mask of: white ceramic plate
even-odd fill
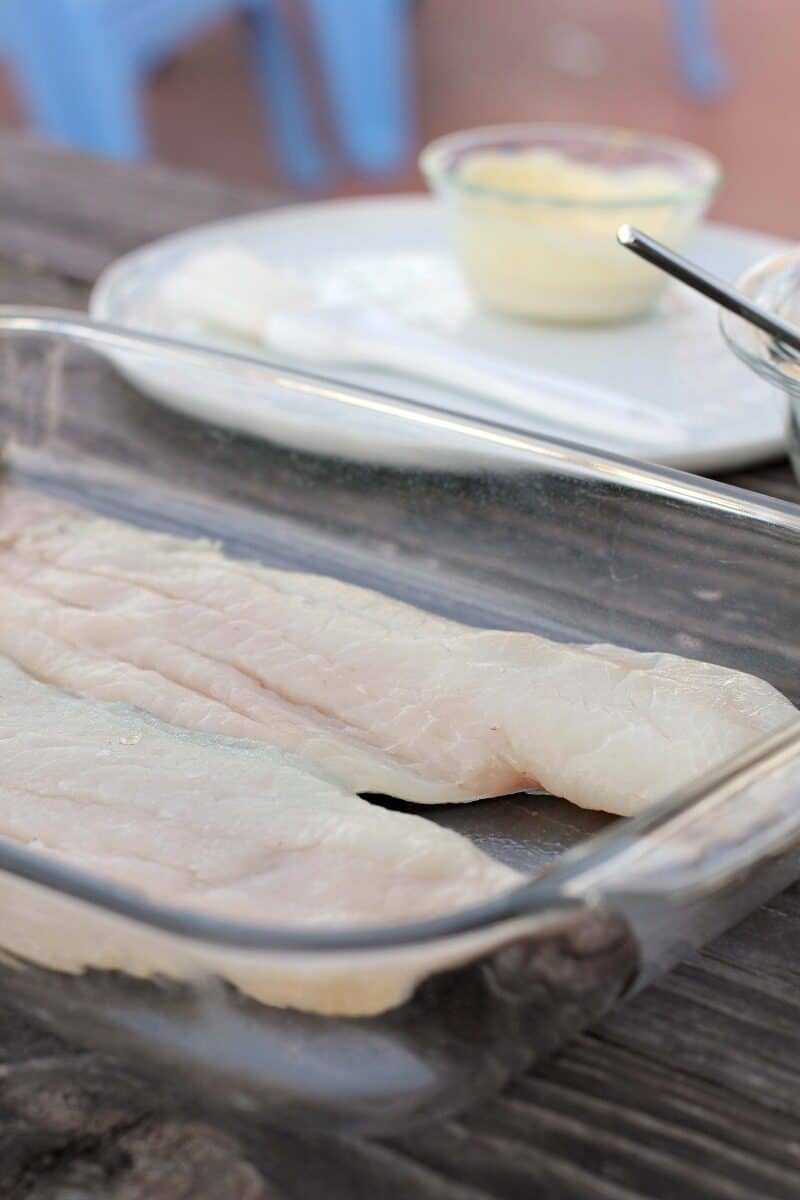
[[[726,348],[718,331],[715,306],[678,285],[671,285],[652,315],[628,324],[602,327],[547,327],[503,319],[478,310],[461,281],[447,245],[439,211],[428,197],[381,197],[295,206],[204,226],[157,241],[118,260],[103,273],[93,291],[89,308],[94,317],[132,327],[235,349],[253,349],[209,333],[163,308],[159,297],[165,279],[184,256],[217,243],[234,244],[293,270],[319,287],[325,296],[344,300],[374,297],[409,321],[452,339],[455,353],[462,344],[524,367],[529,364],[657,402],[686,418],[692,435],[651,454],[648,447],[607,442],[602,447],[696,471],[719,471],[776,456],[783,448],[784,401],[777,391],[759,382]],[[263,393],[251,384],[222,388],[195,370],[165,371],[127,356],[118,365],[135,384],[156,399],[187,414],[306,450],[397,465],[455,466],[464,456],[442,431],[429,436],[422,455],[418,438],[405,443],[396,423],[354,410],[350,420],[332,419],[323,402],[265,403]],[[336,369],[329,375],[471,415],[503,421],[525,429],[580,440],[574,429],[505,413],[495,403],[386,372]],[[689,253],[716,274],[732,281],[750,264],[784,245],[773,237],[708,222],[696,235]],[[289,361],[263,351],[271,362],[286,365]]]

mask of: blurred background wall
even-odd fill
[[[185,24],[156,51],[148,49],[136,67],[136,100],[149,144],[135,152],[293,194],[313,196],[420,188],[414,160],[419,147],[435,135],[471,125],[520,120],[586,121],[618,124],[677,135],[706,146],[722,159],[727,178],[714,212],[721,219],[800,238],[800,156],[796,131],[800,109],[800,0],[642,0],[392,0],[391,27],[370,31],[370,0],[250,0],[242,6],[200,2],[195,21],[192,0],[0,0],[0,52],[5,47],[0,85],[0,126],[36,126],[36,96],[19,63],[51,84],[75,59],[76,82],[62,81],[71,103],[99,62],[105,72],[79,102],[110,113],[104,89],[117,87],[116,70],[129,70],[130,48],[149,22],[162,26],[172,18]],[[401,153],[381,169],[360,169],[343,149],[321,63],[318,20],[335,21],[340,65],[367,61],[377,87],[394,71],[408,89],[409,123]],[[286,39],[307,108],[308,132],[325,165],[310,182],[285,169],[273,120],[263,119],[272,102],[269,90],[259,91],[258,73],[274,79],[287,67],[280,55],[281,39]],[[257,62],[253,60],[253,4],[268,6],[272,23]],[[112,23],[83,29],[57,27],[83,4]],[[55,122],[66,103],[48,94],[37,101],[56,105]],[[37,13],[38,29],[19,27]]]

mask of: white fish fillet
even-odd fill
[[[485,855],[464,838],[422,818],[377,808],[264,744],[195,734],[174,728],[126,706],[101,704],[32,680],[7,659],[0,657],[0,835],[165,901],[272,925],[356,926],[403,922],[458,909],[519,884],[523,877]]]
[[[145,532],[10,489],[0,503],[0,649],[38,677],[98,698],[125,700],[185,728],[265,740],[316,763],[351,790],[382,792],[417,802],[456,802],[541,786],[580,805],[631,814],[798,716],[791,703],[765,682],[743,673],[666,654],[644,654],[609,646],[569,646],[529,634],[474,630],[348,584],[231,560],[210,543]]]

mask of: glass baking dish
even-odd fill
[[[0,843],[0,968],[5,999],[69,1039],[110,1053],[175,1096],[250,1135],[266,1122],[360,1134],[382,1132],[462,1109],[554,1047],[800,874],[800,728],[790,727],[637,819],[615,820],[536,793],[423,811],[531,876],[529,883],[490,903],[435,920],[389,928],[289,930],[165,907],[12,845]],[[800,514],[791,506],[678,473],[460,416],[248,358],[100,325],[74,313],[0,310],[0,432],[5,478],[140,525],[221,539],[230,554],[354,581],[473,625],[532,630],[560,640],[612,641],[638,649],[663,649],[752,671],[800,700],[800,632],[794,586],[800,573]],[[298,449],[299,421],[312,447],[336,430],[339,451],[322,456]],[[193,419],[212,398],[240,432]],[[369,459],[369,445],[381,446],[381,464]]]

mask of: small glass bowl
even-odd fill
[[[738,357],[758,375],[783,391],[788,400],[787,447],[795,474],[800,481],[800,354],[733,313],[720,309],[720,328],[728,345]],[[736,282],[735,288],[756,304],[774,313],[800,329],[800,247],[794,247],[761,260],[748,269]]]
[[[635,224],[679,250],[708,206],[722,175],[717,161],[703,151],[680,141],[615,128],[534,124],[481,128],[442,137],[429,144],[420,155],[420,167],[432,191],[443,201],[457,254],[470,287],[485,306],[506,314],[549,321],[590,322],[616,321],[634,316],[652,304],[665,284],[662,274],[616,246],[616,231],[621,223]],[[540,191],[497,187],[465,178],[465,165],[480,155],[517,156],[533,153],[552,160],[557,170],[575,163],[576,190]]]

